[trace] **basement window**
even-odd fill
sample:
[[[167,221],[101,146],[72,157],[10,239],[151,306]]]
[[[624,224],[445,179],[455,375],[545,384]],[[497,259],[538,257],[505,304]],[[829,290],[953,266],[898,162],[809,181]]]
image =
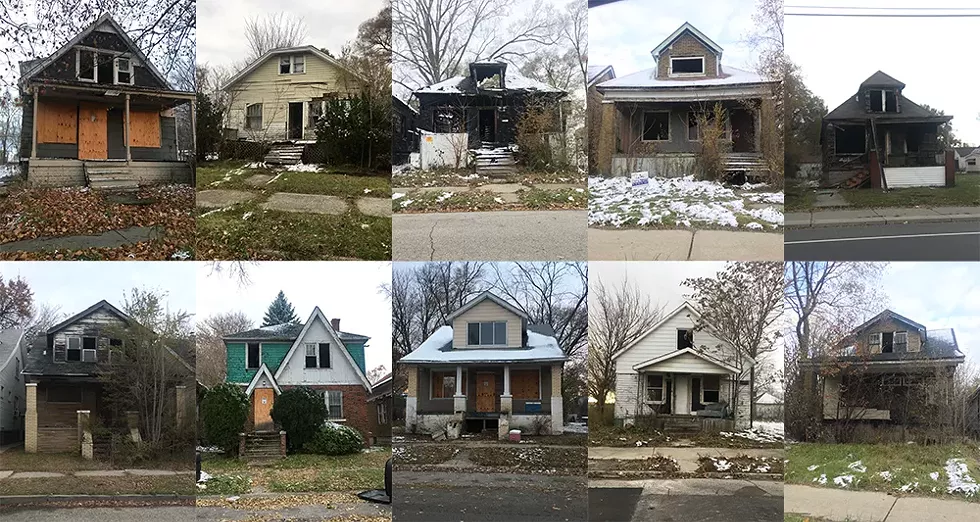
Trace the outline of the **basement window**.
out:
[[[81,49],[76,49],[76,80],[87,82],[97,82],[98,76],[97,70],[98,54],[96,51]]]
[[[705,73],[705,61],[704,57],[697,57],[673,58],[670,59],[670,76],[685,75],[699,75]]]
[[[643,118],[642,141],[669,141],[670,137],[669,126],[669,112],[644,112]]]
[[[114,80],[116,84],[132,85],[134,83],[133,78],[133,68],[132,61],[128,58],[116,58],[114,61]]]
[[[694,345],[693,340],[693,331],[688,329],[677,329],[677,349],[679,350],[689,348],[693,348]]]

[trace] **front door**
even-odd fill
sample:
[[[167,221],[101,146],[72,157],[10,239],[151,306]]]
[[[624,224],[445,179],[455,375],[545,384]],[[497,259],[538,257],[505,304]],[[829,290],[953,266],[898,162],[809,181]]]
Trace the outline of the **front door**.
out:
[[[732,109],[730,120],[732,129],[733,152],[742,153],[757,152],[755,142],[755,112],[745,109]]]
[[[496,110],[479,110],[479,128],[481,141],[487,143],[496,143]]]
[[[701,383],[701,379],[698,377],[693,377],[691,380],[691,412],[698,411],[704,409],[704,406],[700,403]]]
[[[476,408],[477,412],[486,413],[491,413],[495,411],[495,374],[487,372],[481,372],[476,374],[477,378],[477,387]]]
[[[99,103],[81,102],[79,109],[78,140],[78,159],[85,160],[106,160],[108,151],[107,142],[107,108]]]
[[[254,402],[253,406],[255,431],[272,431],[274,428],[274,424],[271,418],[271,411],[274,401],[274,390],[270,388],[256,388],[253,393]]]
[[[288,105],[288,120],[287,139],[302,139],[303,135],[303,102],[290,102]]]

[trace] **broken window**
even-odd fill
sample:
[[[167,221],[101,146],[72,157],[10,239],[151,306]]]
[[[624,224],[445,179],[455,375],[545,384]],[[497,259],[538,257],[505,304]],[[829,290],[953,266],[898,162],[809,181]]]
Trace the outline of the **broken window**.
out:
[[[67,361],[81,361],[81,337],[68,337]]]
[[[835,148],[837,154],[862,154],[866,152],[866,138],[865,127],[862,125],[844,125],[835,129]]]
[[[643,118],[642,141],[669,141],[669,112],[644,112]]]
[[[455,395],[456,385],[456,375],[455,371],[432,371],[431,392],[430,397],[434,399],[439,398],[451,398]],[[466,372],[463,372],[463,378],[461,382],[461,394],[466,395]]]
[[[305,72],[305,57],[301,54],[296,56],[284,56],[280,58],[279,65],[279,74],[301,74]]]
[[[262,126],[262,103],[252,104],[246,106],[246,112],[245,129],[261,130]]]
[[[260,353],[261,351],[259,343],[247,343],[247,364],[246,369],[258,369],[260,366]]]
[[[319,119],[322,117],[324,110],[323,102],[320,100],[314,100],[309,102],[308,103],[308,110],[307,112],[309,116],[308,127],[312,128],[315,127]]]
[[[305,60],[304,56],[301,55],[292,57],[292,74],[300,74],[305,73]]]
[[[670,61],[671,75],[686,74],[704,74],[704,57],[697,57],[675,58],[671,57]]]
[[[280,58],[279,69],[279,74],[289,74],[291,71],[291,62],[290,57],[286,56]]]
[[[664,402],[664,379],[663,375],[647,375],[647,400],[650,401],[660,403]]]
[[[705,375],[702,379],[702,396],[701,400],[702,404],[716,403],[720,401],[720,376],[716,375]]]
[[[881,346],[881,353],[893,353],[894,349],[893,342],[894,338],[894,334],[890,332],[881,334],[882,341]]]
[[[465,121],[462,111],[448,107],[440,107],[433,110],[433,128],[435,133],[460,133],[465,131]]]
[[[903,353],[908,351],[907,332],[895,332],[894,339],[895,352],[899,353]]]
[[[94,51],[85,49],[76,49],[76,78],[81,81],[96,82],[98,77],[97,72],[98,53]]]
[[[688,112],[688,141],[699,141],[702,137],[701,123],[699,119],[701,113],[695,112]],[[703,118],[704,117],[709,125],[714,125],[715,116],[713,111],[705,111]],[[730,127],[729,122],[725,122],[724,137],[726,139],[730,139]]]
[[[882,333],[871,333],[869,336],[869,348],[871,354],[877,354],[881,352]]]
[[[128,58],[116,58],[114,61],[114,82],[117,84],[133,85],[133,78],[132,61]]]
[[[677,329],[677,349],[693,348],[694,345],[693,340],[693,331],[688,329]]]
[[[897,101],[897,92],[893,90],[877,89],[869,89],[870,105],[871,112],[898,112]]]

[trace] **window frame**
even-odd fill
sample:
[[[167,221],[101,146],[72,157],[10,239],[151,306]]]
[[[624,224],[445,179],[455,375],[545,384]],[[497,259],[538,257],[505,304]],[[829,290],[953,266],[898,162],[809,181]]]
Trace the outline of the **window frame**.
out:
[[[706,66],[706,56],[680,56],[676,57],[672,56],[670,58],[668,75],[671,77],[686,77],[703,76],[707,75]],[[701,64],[701,72],[675,72],[674,67],[674,61],[692,61],[694,60],[699,60]]]
[[[881,332],[871,332],[869,335],[868,345],[870,354],[878,354],[882,353],[882,341],[883,341]],[[877,346],[877,352],[873,349]]]
[[[66,336],[66,349],[65,362],[82,362],[82,349],[83,344],[81,336]],[[74,350],[78,352],[78,358],[73,360],[70,356],[70,352],[72,351],[71,342],[73,339],[77,341],[77,346]]]
[[[304,345],[304,369],[315,369],[319,368],[319,348],[317,343],[305,342]],[[310,360],[311,356],[309,352],[312,347],[313,353],[312,357],[313,361],[313,366],[310,366]]]
[[[325,112],[325,102],[322,100],[310,100],[307,104],[306,114],[307,120],[307,128],[316,128],[317,120],[322,117]],[[313,111],[313,107],[318,107],[317,111]],[[314,119],[314,114],[318,115]]]
[[[257,370],[261,368],[262,362],[262,342],[245,342],[245,370]],[[257,366],[253,367],[249,367],[249,351],[250,345],[254,345],[253,344],[258,346],[258,362]]]
[[[455,382],[454,384],[452,393],[447,396],[438,397],[434,394],[436,387],[436,374],[446,374],[450,376],[454,379],[456,378],[456,370],[430,370],[429,375],[429,400],[440,400],[453,399],[455,396]],[[462,378],[462,382],[460,386],[461,396],[467,396],[467,371],[463,368],[461,378]],[[444,384],[440,387],[444,392],[445,390]]]
[[[641,142],[646,143],[662,143],[671,141],[672,135],[670,120],[671,112],[662,110],[650,110],[648,111],[643,111],[641,115],[641,124],[640,133]],[[646,126],[646,116],[649,114],[665,114],[667,118],[666,123],[667,135],[666,139],[646,139],[646,134],[645,130]]]
[[[343,395],[344,395],[342,390],[324,390],[324,399],[327,410],[327,421],[338,421],[342,422],[346,421],[344,414]],[[331,417],[331,406],[332,402],[330,399],[330,393],[339,394],[339,400],[337,403],[340,409],[340,415],[337,417]]]
[[[908,346],[909,348],[908,337],[908,331],[894,331],[893,334],[893,352],[900,353],[898,349],[900,344],[903,348],[902,353],[909,353]],[[905,341],[899,343],[898,339],[901,335]]]
[[[280,56],[277,68],[279,75],[283,75],[306,74],[306,64],[305,55],[299,54],[301,55],[296,55]],[[297,62],[302,63],[303,71],[297,72],[296,67]],[[288,71],[283,73],[283,67],[285,61],[288,61]]]
[[[490,347],[504,347],[508,345],[507,338],[507,320],[502,321],[467,321],[467,346]],[[478,341],[475,345],[471,343],[471,327],[478,324]],[[491,343],[483,343],[484,325],[490,325],[490,331]],[[497,325],[503,324],[503,343],[497,343]]]
[[[98,337],[86,336],[82,335],[81,338],[81,362],[98,362],[98,343],[99,339]],[[94,339],[94,348],[85,348],[85,339]],[[92,360],[88,361],[86,359],[86,352],[91,352]]]
[[[714,374],[701,374],[700,399],[700,404],[716,404],[721,401],[721,396],[720,391],[722,387],[721,376]],[[717,388],[714,389],[710,389],[710,391],[717,393],[717,401],[706,401],[705,396],[705,391],[709,391],[709,389],[706,385],[706,379],[712,377],[717,378]]]
[[[113,76],[114,84],[121,85],[134,85],[135,79],[135,74],[133,61],[131,57],[125,56],[121,56],[113,59]],[[128,62],[129,66],[127,71],[122,71],[118,65],[121,60]],[[129,82],[120,82],[119,77],[120,73],[129,74]]]
[[[679,350],[691,348],[694,348],[695,344],[694,339],[694,335],[695,333],[693,328],[676,328],[676,334],[675,339],[678,343],[676,349]],[[681,347],[680,342],[680,332],[688,332],[690,336],[690,346]]]
[[[316,342],[317,347],[318,363],[317,369],[328,369],[332,368],[332,356],[330,353],[330,347],[331,343],[327,342]],[[327,355],[325,365],[324,364],[323,357],[321,357],[321,351],[322,345],[326,345],[326,351]]]
[[[659,373],[647,373],[644,385],[645,391],[645,400],[644,402],[656,404],[662,404],[666,403],[666,382],[667,378],[665,374]],[[660,400],[651,399],[650,390],[660,390]],[[661,379],[660,386],[651,386],[651,377],[658,377]]]
[[[76,56],[75,77],[77,81],[92,83],[98,83],[98,60],[99,52],[90,49],[76,48]],[[81,59],[82,53],[91,53],[93,57],[92,67],[93,69],[92,78],[86,78],[81,76]]]

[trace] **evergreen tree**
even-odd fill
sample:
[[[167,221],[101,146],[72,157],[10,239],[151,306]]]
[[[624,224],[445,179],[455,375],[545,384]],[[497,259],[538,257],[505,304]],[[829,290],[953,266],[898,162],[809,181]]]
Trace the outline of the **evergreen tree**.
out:
[[[281,290],[275,299],[270,305],[264,317],[262,327],[286,323],[299,323],[300,321],[296,314],[293,306],[286,298]]]

